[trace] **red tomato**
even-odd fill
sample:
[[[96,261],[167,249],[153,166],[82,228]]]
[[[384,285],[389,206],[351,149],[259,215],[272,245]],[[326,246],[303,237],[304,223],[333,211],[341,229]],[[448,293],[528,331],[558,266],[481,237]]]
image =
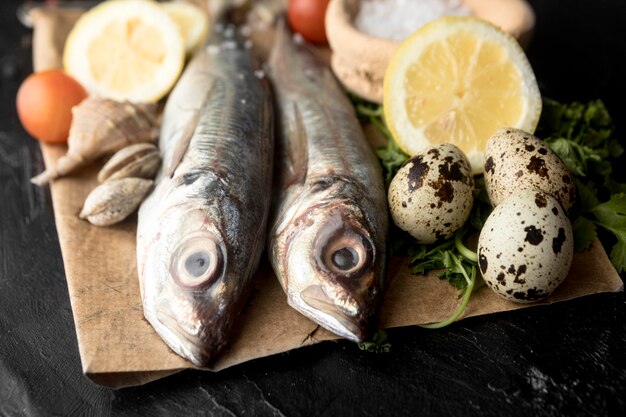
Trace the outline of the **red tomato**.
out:
[[[310,42],[323,44],[327,43],[324,20],[327,7],[330,0],[289,0],[287,8],[287,16],[290,27]]]
[[[24,128],[30,135],[39,140],[50,143],[66,143],[72,119],[71,109],[87,97],[87,92],[77,81],[60,70],[49,70],[32,74],[24,80],[18,91],[16,101],[18,117]]]

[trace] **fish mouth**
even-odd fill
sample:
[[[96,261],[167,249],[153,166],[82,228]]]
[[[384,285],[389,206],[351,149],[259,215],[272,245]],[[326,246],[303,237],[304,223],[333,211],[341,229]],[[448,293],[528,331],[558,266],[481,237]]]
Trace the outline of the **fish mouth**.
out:
[[[155,311],[144,310],[145,316],[157,332],[170,348],[179,355],[190,361],[195,365],[201,367],[207,366],[219,351],[220,347],[217,343],[209,343],[197,334],[193,334],[186,331],[181,327],[177,319],[159,309]]]
[[[338,297],[332,295],[332,291],[321,285],[310,285],[300,293],[299,299],[290,297],[290,304],[303,314],[323,327],[340,336],[355,342],[361,342],[366,338],[367,332],[363,325],[361,316],[358,305],[355,300],[350,297],[342,297],[345,299],[338,299]],[[331,294],[327,294],[330,290]]]

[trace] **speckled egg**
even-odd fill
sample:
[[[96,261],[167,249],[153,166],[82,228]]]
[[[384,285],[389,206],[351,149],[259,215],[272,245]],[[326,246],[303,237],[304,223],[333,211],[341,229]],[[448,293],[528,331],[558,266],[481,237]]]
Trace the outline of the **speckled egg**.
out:
[[[574,245],[571,224],[561,205],[555,198],[544,192],[525,190],[512,195],[496,207],[486,221],[480,234],[478,242],[479,267],[485,281],[491,289],[504,298],[515,302],[524,303],[535,301],[548,296],[566,278],[572,262]]]
[[[470,213],[473,203],[473,178],[468,160],[459,148],[451,144],[440,144],[426,149],[408,160],[398,172],[391,182],[388,193],[388,202],[393,221],[401,229],[409,233],[421,243],[431,243],[451,236],[464,224]]]
[[[485,156],[486,160],[484,174],[486,189],[493,206],[497,206],[509,196],[519,190],[532,190],[537,189],[553,195],[568,212],[575,201],[575,186],[573,177],[565,165],[560,159],[543,141],[529,133],[518,129],[506,128],[496,131],[487,142]]]

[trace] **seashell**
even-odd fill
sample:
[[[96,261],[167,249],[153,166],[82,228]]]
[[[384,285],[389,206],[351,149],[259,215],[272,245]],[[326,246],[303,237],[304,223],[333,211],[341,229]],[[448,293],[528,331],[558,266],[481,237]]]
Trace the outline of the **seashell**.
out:
[[[72,109],[73,118],[68,140],[68,152],[56,162],[55,166],[30,180],[37,185],[44,185],[50,181],[67,174],[76,168],[99,157],[119,150],[130,144],[146,142],[154,142],[158,134],[158,121],[156,105],[148,104],[136,104],[95,97],[89,97]]]
[[[121,178],[105,182],[97,187],[89,194],[79,215],[80,219],[86,219],[91,223],[98,226],[107,226],[119,223],[135,211],[151,189],[153,184],[153,180],[138,178]]]
[[[101,169],[98,175],[98,181],[103,182],[119,178],[132,177],[151,179],[155,177],[161,161],[157,147],[151,143],[138,143],[123,148],[114,154]]]

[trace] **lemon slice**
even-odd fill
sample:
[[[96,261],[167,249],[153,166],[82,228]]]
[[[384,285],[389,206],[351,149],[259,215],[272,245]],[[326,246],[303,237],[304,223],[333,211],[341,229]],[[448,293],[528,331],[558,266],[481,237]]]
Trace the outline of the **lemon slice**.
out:
[[[185,43],[185,51],[188,56],[192,55],[203,43],[207,35],[209,28],[209,21],[206,12],[199,7],[191,3],[183,2],[167,2],[160,5],[178,26]]]
[[[483,171],[485,146],[488,139],[497,129],[504,127],[515,127],[532,133],[535,129],[541,112],[541,98],[533,71],[522,49],[514,38],[492,25],[479,19],[463,17],[444,17],[425,25],[405,41],[394,54],[385,75],[383,99],[385,119],[399,147],[408,154],[412,155],[431,145],[448,142],[456,145],[464,151],[475,173]]]
[[[110,0],[97,5],[82,16],[77,22],[70,33],[66,42],[63,59],[65,69],[93,94],[117,100],[127,100],[135,102],[155,102],[168,93],[180,75],[184,64],[185,50],[183,39],[177,26],[169,16],[157,3],[146,0]]]

